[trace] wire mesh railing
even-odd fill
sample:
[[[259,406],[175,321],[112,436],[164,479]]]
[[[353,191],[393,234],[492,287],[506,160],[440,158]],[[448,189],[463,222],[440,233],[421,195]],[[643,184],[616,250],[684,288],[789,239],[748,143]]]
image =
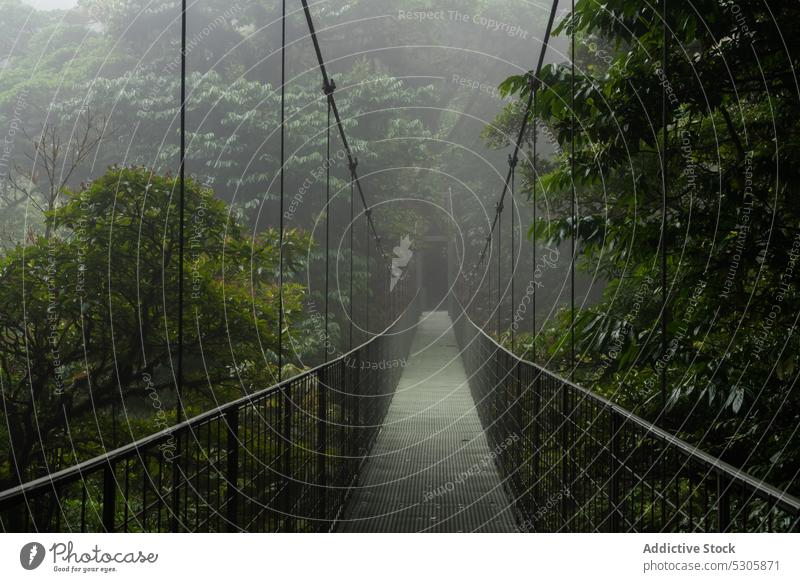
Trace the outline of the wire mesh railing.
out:
[[[267,389],[242,398],[143,439],[54,474],[0,493],[0,528],[4,531],[73,532],[101,531],[116,532],[330,531],[364,462],[379,431],[399,379],[400,367],[374,365],[386,360],[406,357],[418,312],[416,290],[409,279],[401,281],[391,296],[392,325],[383,333],[338,358]]]
[[[703,452],[603,398],[507,351],[473,323],[458,299],[453,299],[451,314],[476,405],[507,490],[514,503],[521,531],[551,532],[797,532],[800,515],[799,500]]]

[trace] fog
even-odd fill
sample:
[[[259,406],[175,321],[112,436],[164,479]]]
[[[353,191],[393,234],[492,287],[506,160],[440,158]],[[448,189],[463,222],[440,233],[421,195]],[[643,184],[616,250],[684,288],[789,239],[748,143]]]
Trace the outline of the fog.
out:
[[[365,194],[389,253],[402,236],[410,236],[421,259],[414,268],[433,297],[445,283],[430,278],[445,272],[450,280],[475,261],[488,233],[504,182],[516,124],[502,115],[516,97],[503,97],[497,87],[509,76],[525,74],[536,66],[550,6],[549,2],[468,1],[439,3],[431,10],[424,1],[335,1],[312,4],[325,64],[337,85],[336,97],[348,137],[357,155]],[[59,159],[66,186],[74,189],[115,165],[137,165],[172,174],[179,166],[178,135],[180,2],[75,3],[39,0],[11,4],[9,24],[25,22],[4,45],[6,66],[0,74],[0,114],[7,125],[16,119],[29,135],[48,127],[65,142],[76,143],[88,110],[103,136],[99,146],[83,157],[73,172]],[[256,232],[279,225],[280,211],[280,31],[278,2],[215,2],[190,3],[187,16],[187,172],[246,217]],[[316,252],[327,243],[323,238],[326,108],[317,61],[299,1],[288,3],[287,34],[285,164],[283,200],[285,227],[312,231]],[[534,279],[541,284],[537,292],[539,327],[568,299],[569,248],[538,243],[537,256],[559,257],[539,272],[528,233],[532,218],[529,131],[514,195],[509,197],[486,262],[481,267],[485,305],[503,303],[500,315],[488,309],[486,318],[511,318],[516,303]],[[331,245],[340,261],[349,235],[349,182],[341,143],[333,127]],[[11,194],[9,207],[2,225],[4,246],[23,239],[26,229],[42,229],[42,217]],[[17,133],[3,171],[23,175],[39,171],[31,160],[32,143]],[[592,273],[579,273],[576,289],[579,304],[599,291]],[[540,217],[558,217],[563,210],[540,187],[537,208]],[[554,37],[544,63],[567,60],[566,39]],[[545,127],[540,129],[539,156],[550,158],[555,151]],[[355,215],[356,240],[367,240],[362,214]],[[426,266],[423,257],[443,252],[446,262]],[[513,207],[515,229],[513,256],[510,226]],[[520,326],[526,330],[533,325],[529,312]],[[320,285],[321,278],[310,277],[309,286]],[[428,307],[444,309],[443,302]]]

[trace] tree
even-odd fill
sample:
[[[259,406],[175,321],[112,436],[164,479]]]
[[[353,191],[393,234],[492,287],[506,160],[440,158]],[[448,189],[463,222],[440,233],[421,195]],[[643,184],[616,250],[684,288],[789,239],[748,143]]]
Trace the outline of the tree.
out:
[[[3,425],[10,433],[2,441],[8,465],[2,468],[4,485],[36,476],[46,463],[54,464],[47,452],[66,451],[60,461],[68,463],[119,444],[110,442],[110,405],[115,404],[126,413],[124,441],[141,437],[174,418],[178,288],[178,252],[177,179],[156,175],[143,168],[113,168],[78,192],[66,192],[67,203],[47,213],[55,228],[50,238],[40,237],[9,252],[0,265],[0,370],[3,392]],[[190,179],[186,188],[186,283],[184,404],[188,415],[274,383],[277,376],[275,349],[277,341],[277,233],[271,229],[250,237],[237,218],[209,189]],[[297,230],[287,231],[284,259],[288,273],[301,269],[309,240]],[[300,324],[304,291],[300,284],[288,284],[283,291],[287,325]],[[152,393],[162,405],[154,408]]]
[[[17,165],[13,173],[9,175],[10,190],[8,204],[15,205],[23,201],[27,201],[44,216],[56,209],[60,197],[74,180],[75,176],[104,139],[108,137],[105,119],[96,117],[89,108],[80,114],[70,138],[65,140],[59,127],[46,123],[37,136],[31,136],[22,129],[32,146],[31,151],[25,153],[28,163],[28,167]],[[45,220],[44,237],[49,239],[52,228],[51,224]]]

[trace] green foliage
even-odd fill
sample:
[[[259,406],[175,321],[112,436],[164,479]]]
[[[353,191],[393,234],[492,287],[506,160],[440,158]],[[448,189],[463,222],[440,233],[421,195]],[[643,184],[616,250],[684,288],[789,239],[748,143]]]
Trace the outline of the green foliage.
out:
[[[51,214],[56,228],[51,238],[40,237],[7,253],[0,264],[0,360],[9,439],[2,446],[12,446],[17,463],[34,474],[46,451],[61,450],[74,459],[109,448],[109,406],[126,411],[127,422],[121,442],[140,437],[171,424],[175,405],[174,378],[178,313],[179,254],[177,180],[142,168],[113,168],[79,192],[67,193],[66,203]],[[278,234],[270,228],[253,237],[211,190],[189,179],[186,186],[186,257],[185,406],[189,415],[276,382]],[[288,278],[304,268],[309,238],[296,229],[285,232],[284,261]],[[305,294],[303,286],[291,282],[284,287],[285,323],[290,327],[305,318],[302,308]]]
[[[732,462],[777,483],[792,484],[799,461],[795,430],[800,414],[800,400],[792,390],[799,363],[800,343],[793,332],[800,305],[796,284],[800,215],[794,192],[800,187],[800,170],[797,161],[800,109],[792,70],[798,66],[795,29],[800,19],[800,9],[794,2],[772,6],[773,14],[758,1],[716,2],[670,5],[669,24],[675,36],[670,39],[668,77],[661,75],[662,31],[660,17],[647,4],[626,0],[598,3],[586,0],[578,2],[574,19],[562,22],[557,32],[568,33],[575,27],[578,51],[573,110],[569,64],[547,65],[541,76],[544,87],[537,97],[535,115],[550,128],[564,152],[540,180],[557,217],[536,225],[537,237],[557,242],[567,238],[572,228],[567,214],[574,177],[580,208],[580,261],[585,269],[597,270],[609,281],[601,303],[578,314],[576,326],[579,360],[576,379],[645,416],[656,418],[659,412],[660,307],[659,248],[661,241],[661,176],[658,151],[666,129],[669,143],[668,196],[669,347],[666,362],[669,381],[668,414],[658,422]],[[563,359],[570,317],[556,318],[540,340],[543,358]],[[500,90],[525,99],[527,88],[524,75],[505,80]],[[511,127],[519,102],[504,110],[497,125]],[[573,176],[569,156],[572,114],[577,122]],[[666,85],[669,102],[667,128],[661,125],[662,85]],[[532,168],[523,169],[532,180]]]

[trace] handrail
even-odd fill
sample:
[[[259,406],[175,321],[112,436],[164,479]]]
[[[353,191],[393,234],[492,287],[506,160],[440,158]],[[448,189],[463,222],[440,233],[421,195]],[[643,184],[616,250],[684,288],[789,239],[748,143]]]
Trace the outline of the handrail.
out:
[[[520,363],[531,366],[554,377],[560,382],[580,392],[588,398],[595,401],[612,410],[646,431],[666,441],[671,445],[698,460],[710,468],[721,471],[733,480],[749,487],[762,490],[764,494],[776,499],[782,503],[785,509],[800,512],[800,499],[765,482],[709,454],[647,421],[634,413],[602,396],[567,379],[537,364],[516,355],[500,344],[483,330],[464,312],[467,320],[499,350],[514,358]]]
[[[147,531],[208,530],[292,531],[296,526],[316,531],[333,522],[376,435],[399,378],[398,370],[367,371],[351,364],[407,354],[412,328],[408,320],[417,316],[418,301],[411,283],[404,277],[395,291],[388,322],[383,331],[336,358],[259,391],[241,397],[101,455],[0,492],[0,530],[59,530],[62,517],[80,520],[81,531],[102,527],[107,531],[129,530],[129,526]],[[187,509],[197,520],[203,511],[209,514],[202,523],[183,523]],[[102,508],[102,521],[88,514],[96,501]],[[67,500],[79,502],[80,518],[62,502]],[[173,477],[165,485],[162,473]],[[165,526],[161,510],[169,516]],[[161,448],[173,447],[168,456]]]
[[[536,363],[524,359],[510,351],[488,334],[471,318],[457,294],[453,292],[452,297],[457,312],[454,316],[454,326],[462,316],[465,323],[471,326],[476,334],[469,342],[479,341],[486,342],[493,359],[500,359],[505,362],[504,377],[497,376],[496,382],[499,387],[510,378],[520,366],[529,367],[535,371],[534,377],[547,376],[560,385],[568,388],[578,394],[578,398],[594,405],[598,408],[618,417],[621,425],[628,425],[646,435],[655,438],[671,449],[677,451],[709,472],[721,477],[730,486],[734,485],[743,487],[754,495],[795,516],[795,520],[800,519],[800,499],[760,479],[749,474],[671,434],[623,407],[594,392],[556,374]],[[466,352],[470,347],[463,348]]]
[[[175,433],[186,429],[195,428],[209,420],[224,417],[226,413],[267,396],[303,379],[317,374],[323,369],[335,364],[343,362],[389,332],[402,318],[402,313],[380,333],[336,358],[301,372],[276,384],[219,406],[185,420],[175,425],[141,438],[108,452],[71,466],[59,471],[2,491],[0,491],[0,503],[22,493],[30,493],[42,487],[51,487],[76,473],[88,472],[120,459],[130,453],[168,439]]]
[[[24,493],[31,493],[43,487],[51,488],[60,482],[73,476],[94,470],[121,459],[131,453],[156,444],[173,436],[176,432],[197,427],[209,420],[224,417],[226,413],[267,396],[303,379],[317,374],[324,368],[344,361],[370,344],[389,331],[400,318],[399,317],[383,331],[360,345],[332,360],[309,369],[269,387],[224,404],[164,429],[117,448],[107,453],[102,454],[59,471],[2,491],[0,491],[0,503]]]

